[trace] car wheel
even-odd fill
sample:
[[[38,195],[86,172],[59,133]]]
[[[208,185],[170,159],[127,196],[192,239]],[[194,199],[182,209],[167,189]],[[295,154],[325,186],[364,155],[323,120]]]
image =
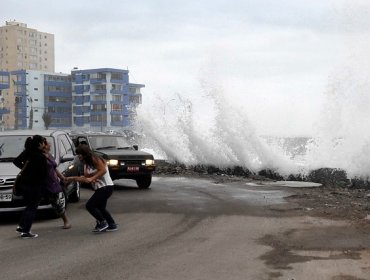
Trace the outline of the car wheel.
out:
[[[60,201],[62,204],[58,207],[62,208],[67,209],[68,204],[67,200],[67,196],[64,190],[63,191],[61,194],[63,196],[61,197]],[[50,216],[52,218],[60,218],[60,214],[59,216],[54,208],[53,208],[49,210]]]
[[[80,183],[78,182],[74,183],[76,184],[75,186],[75,190],[70,194],[69,199],[70,202],[78,202],[80,199]]]
[[[150,187],[152,179],[152,175],[150,174],[151,175],[146,175],[138,178],[137,177],[136,182],[139,188],[144,189],[146,189]]]

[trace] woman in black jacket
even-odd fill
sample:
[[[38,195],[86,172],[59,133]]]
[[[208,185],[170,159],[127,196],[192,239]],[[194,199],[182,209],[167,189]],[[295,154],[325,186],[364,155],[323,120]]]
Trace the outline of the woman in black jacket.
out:
[[[20,182],[23,186],[23,196],[26,203],[26,207],[23,212],[18,226],[16,231],[21,234],[21,238],[34,238],[39,235],[31,233],[32,223],[35,217],[38,206],[41,199],[41,189],[47,175],[47,160],[43,153],[43,150],[46,143],[46,139],[39,135],[35,135],[32,137],[28,137],[25,143],[25,149],[13,162],[18,168],[22,169],[27,162],[27,167],[22,171],[21,182]]]

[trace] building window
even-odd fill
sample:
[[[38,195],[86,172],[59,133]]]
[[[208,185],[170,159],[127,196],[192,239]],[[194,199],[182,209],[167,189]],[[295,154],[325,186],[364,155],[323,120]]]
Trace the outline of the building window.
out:
[[[122,100],[122,96],[120,95],[112,95],[112,101],[121,102]]]
[[[92,95],[91,98],[92,101],[106,101],[106,95]]]
[[[100,72],[96,73],[90,74],[90,78],[93,79],[106,80],[106,74],[104,73],[98,73]]]
[[[122,111],[123,107],[123,105],[121,104],[112,104],[111,106],[111,110],[114,111]]]
[[[110,78],[117,80],[122,80],[123,78],[123,73],[112,73],[112,77]]]
[[[113,115],[111,119],[113,120],[111,121],[118,122],[119,122],[123,120],[123,116],[121,115]]]
[[[91,105],[91,110],[96,112],[96,111],[100,112],[101,111],[106,111],[106,104],[93,104],[95,105]]]
[[[106,91],[106,85],[104,84],[102,85],[96,85],[95,88],[96,92],[97,91],[101,90]]]
[[[122,85],[118,84],[112,84],[112,90],[116,90],[121,91],[122,89]]]
[[[9,82],[9,76],[5,75],[7,76],[0,76],[0,83],[8,84]]]

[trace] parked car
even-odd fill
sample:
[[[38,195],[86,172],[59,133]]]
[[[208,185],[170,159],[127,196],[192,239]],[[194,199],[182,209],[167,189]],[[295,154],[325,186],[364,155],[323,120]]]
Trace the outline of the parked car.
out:
[[[63,131],[57,131],[47,130],[43,131],[27,130],[16,130],[12,131],[0,132],[0,212],[11,211],[19,211],[24,209],[25,205],[23,197],[13,195],[12,188],[17,174],[19,173],[20,169],[13,164],[13,160],[20,154],[24,147],[25,140],[30,136],[37,134],[45,137],[51,145],[51,152],[57,163],[57,169],[64,174],[73,169],[73,161],[75,157],[74,145],[68,134]],[[62,187],[67,199],[65,200],[72,202],[77,202],[80,198],[80,187],[79,183],[74,182]],[[43,199],[40,204],[39,209],[44,209],[51,208],[51,206],[47,201]]]
[[[86,144],[95,152],[107,160],[110,175],[113,180],[120,179],[131,179],[135,180],[139,188],[149,188],[152,180],[152,174],[155,170],[155,161],[153,155],[143,151],[139,151],[137,145],[131,145],[123,135],[100,133],[71,133],[70,135],[76,147],[81,143]]]

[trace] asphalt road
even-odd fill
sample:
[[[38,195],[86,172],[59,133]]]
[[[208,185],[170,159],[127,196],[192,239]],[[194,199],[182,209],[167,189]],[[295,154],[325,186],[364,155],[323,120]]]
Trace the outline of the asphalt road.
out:
[[[276,185],[261,186],[239,182],[217,184],[207,180],[170,177],[155,177],[150,190],[139,190],[132,181],[120,181],[108,205],[119,226],[119,231],[96,234],[91,232],[95,222],[85,209],[84,204],[91,194],[91,190],[83,189],[80,203],[69,205],[68,214],[73,226],[69,231],[61,229],[62,220],[46,218],[41,212],[31,229],[40,235],[37,239],[23,240],[15,233],[18,218],[16,214],[0,216],[0,280],[29,279],[41,280],[58,279],[155,279],[162,280],[241,279],[311,279],[370,279],[370,237],[363,236],[347,221],[335,221],[303,215],[299,205],[287,204],[283,198],[295,192],[292,188]]]

